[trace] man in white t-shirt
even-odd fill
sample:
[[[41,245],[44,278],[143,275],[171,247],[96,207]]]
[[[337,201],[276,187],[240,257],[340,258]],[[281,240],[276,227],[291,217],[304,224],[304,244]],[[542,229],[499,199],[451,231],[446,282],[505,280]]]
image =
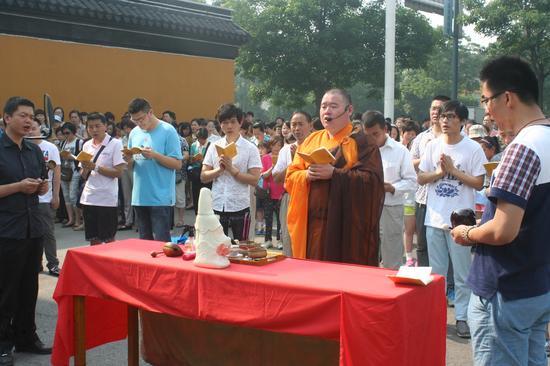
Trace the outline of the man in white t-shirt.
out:
[[[60,273],[59,262],[57,255],[55,232],[55,211],[59,207],[60,199],[61,164],[59,150],[55,145],[47,141],[40,139],[32,139],[40,148],[43,154],[45,162],[47,166],[49,161],[55,162],[56,166],[48,171],[48,190],[46,194],[38,197],[39,201],[38,210],[40,218],[43,222],[45,230],[43,241],[44,252],[46,256],[48,272],[53,276],[58,277]],[[41,128],[41,124],[34,119],[29,136],[34,137],[42,136]]]
[[[298,145],[302,144],[305,139],[309,136],[312,130],[312,118],[307,112],[299,111],[293,113],[290,119],[290,126],[292,134],[296,139],[295,143],[285,145],[281,150],[278,157],[277,162],[272,172],[275,183],[284,183],[286,174],[286,170],[291,164]],[[281,199],[280,208],[281,238],[283,254],[289,257],[292,256],[292,250],[290,236],[288,230],[287,220],[288,206],[290,197],[286,190]]]
[[[118,179],[126,165],[122,155],[122,144],[120,140],[113,138],[106,133],[107,127],[105,115],[95,112],[88,115],[87,126],[91,139],[84,144],[83,151],[93,156],[92,161],[80,162],[82,169],[81,174],[83,178],[87,178],[80,200],[83,207],[83,214],[85,225],[85,236],[91,245],[112,242],[116,233],[118,221],[117,213],[118,199]]]
[[[384,171],[384,182],[385,198],[380,223],[381,232],[380,249],[381,257],[384,268],[397,269],[403,265],[404,247],[403,242],[404,220],[404,210],[405,192],[414,190],[416,186],[416,174],[410,153],[406,147],[388,136],[384,115],[377,111],[367,111],[362,115],[362,120],[365,125],[366,134],[371,136],[379,147]]]
[[[248,240],[250,209],[250,186],[255,186],[259,179],[262,167],[259,152],[256,146],[240,136],[240,129],[243,119],[243,112],[233,104],[223,104],[218,111],[217,116],[225,136],[212,144],[224,147],[233,142],[236,144],[237,154],[233,159],[225,155],[219,156],[214,145],[208,149],[205,156],[201,173],[201,179],[203,183],[213,182],[212,191],[213,208],[215,213],[220,216],[220,221],[227,236],[230,225],[233,233],[233,239],[240,240]]]
[[[414,166],[417,171],[422,156],[428,143],[441,135],[441,129],[439,125],[439,118],[441,105],[445,102],[451,99],[443,95],[437,95],[432,100],[429,111],[430,119],[430,128],[418,135],[413,141],[411,147],[411,152]],[[417,261],[419,266],[427,266],[429,265],[425,223],[427,194],[426,191],[426,186],[419,185],[415,195],[416,204],[415,209],[417,244]]]
[[[468,108],[458,101],[447,101],[441,108],[440,123],[442,135],[428,144],[419,166],[418,177],[418,184],[427,185],[427,209],[425,222],[428,247],[429,262],[434,272],[446,277],[449,263],[449,254],[451,259],[454,271],[455,293],[455,313],[458,337],[469,338],[470,333],[467,321],[467,311],[470,294],[470,290],[466,284],[466,280],[471,264],[471,256],[469,248],[457,245],[452,239],[449,229],[451,227],[450,216],[454,210],[475,208],[475,193],[482,188],[485,172],[483,164],[487,162],[485,155],[479,144],[461,133],[461,127],[468,117]]]

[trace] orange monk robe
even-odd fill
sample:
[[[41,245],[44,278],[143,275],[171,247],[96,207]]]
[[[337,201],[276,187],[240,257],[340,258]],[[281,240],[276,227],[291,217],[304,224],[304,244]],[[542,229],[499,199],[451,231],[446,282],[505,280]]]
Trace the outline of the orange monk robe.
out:
[[[314,132],[299,146],[297,151],[309,153],[322,146],[333,152],[338,160],[334,163],[335,172],[331,180],[309,182],[306,177],[309,164],[296,154],[292,164],[288,167],[285,183],[285,187],[290,197],[287,220],[291,239],[293,256],[299,258],[338,260],[342,257],[342,252],[334,257],[334,249],[311,248],[320,245],[319,241],[340,241],[344,239],[340,234],[350,240],[357,242],[365,238],[347,237],[346,233],[353,230],[360,232],[369,224],[361,222],[365,216],[361,211],[361,204],[348,204],[355,199],[351,195],[358,191],[357,198],[364,201],[366,188],[368,196],[365,205],[373,208],[364,210],[369,212],[366,220],[371,221],[375,220],[377,227],[384,199],[382,166],[378,147],[366,136],[362,133],[351,135],[353,127],[350,123],[333,137],[325,130]],[[343,261],[376,265],[377,249],[369,248],[364,250],[360,248],[363,253],[345,255]],[[347,228],[342,222],[336,223],[336,231],[332,230],[333,222],[327,222],[328,216],[338,221],[349,220]],[[378,238],[378,233],[371,234],[366,246],[374,246],[373,241]],[[337,212],[328,213],[329,208],[333,211],[338,210],[343,212],[340,216]],[[333,245],[347,245],[350,243],[333,243]],[[350,245],[362,246],[362,243],[351,243]],[[364,182],[366,187],[356,188]],[[318,226],[330,226],[329,230]],[[342,200],[342,195],[350,196]],[[309,193],[315,191],[314,197]],[[312,212],[317,209],[321,213]],[[316,219],[324,215],[320,221]],[[308,220],[315,220],[315,226],[312,222]],[[333,201],[347,201],[337,203]],[[354,224],[360,227],[353,228]],[[349,192],[344,191],[349,188]]]

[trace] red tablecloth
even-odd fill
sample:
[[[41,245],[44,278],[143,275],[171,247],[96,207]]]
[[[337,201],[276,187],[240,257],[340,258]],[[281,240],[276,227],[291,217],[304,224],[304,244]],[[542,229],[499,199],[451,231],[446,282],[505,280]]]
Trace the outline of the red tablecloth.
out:
[[[86,349],[109,342],[124,339],[127,335],[127,304],[150,311],[190,318],[231,324],[278,332],[321,337],[340,341],[340,365],[445,365],[446,309],[443,277],[437,277],[429,286],[421,287],[396,285],[385,276],[393,271],[370,267],[313,261],[289,259],[262,267],[232,264],[228,269],[220,270],[198,268],[181,258],[151,257],[149,253],[162,247],[157,241],[125,240],[104,245],[68,250],[53,298],[58,304],[58,318],[51,364],[58,366],[68,365],[68,360],[74,353],[72,295],[86,296]]]

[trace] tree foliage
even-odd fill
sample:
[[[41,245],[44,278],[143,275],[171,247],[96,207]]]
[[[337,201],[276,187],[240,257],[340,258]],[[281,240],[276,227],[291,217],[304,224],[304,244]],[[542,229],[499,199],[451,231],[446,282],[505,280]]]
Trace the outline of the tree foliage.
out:
[[[494,56],[503,54],[520,56],[528,61],[532,66],[539,80],[539,90],[541,106],[544,101],[544,81],[550,74],[550,0],[465,0],[464,4],[468,14],[464,19],[466,23],[474,24],[477,31],[488,36],[495,37],[497,41],[489,48],[489,54]],[[550,108],[550,100],[546,99],[546,105]]]
[[[291,108],[310,104],[318,105],[325,89],[335,86],[347,88],[360,83],[381,87],[384,80],[384,47],[385,31],[384,26],[385,12],[382,1],[366,2],[359,0],[227,0],[217,3],[235,10],[233,19],[252,35],[251,41],[242,47],[237,61],[238,71],[245,79],[254,80],[250,92],[255,101],[269,100],[273,103]],[[425,65],[435,42],[434,32],[425,18],[412,10],[400,7],[397,12],[396,47],[396,69],[417,68]]]
[[[400,72],[397,84],[398,88],[396,95],[398,99],[396,107],[399,112],[420,119],[426,116],[429,104],[433,96],[441,94],[446,95],[450,94],[452,82],[451,65],[452,45],[450,40],[443,38],[441,29],[439,32],[440,38],[429,57],[426,67],[418,69],[405,69]],[[474,106],[479,105],[479,82],[478,75],[481,68],[486,59],[483,49],[474,44],[469,43],[459,46],[459,76],[458,99],[467,105]]]

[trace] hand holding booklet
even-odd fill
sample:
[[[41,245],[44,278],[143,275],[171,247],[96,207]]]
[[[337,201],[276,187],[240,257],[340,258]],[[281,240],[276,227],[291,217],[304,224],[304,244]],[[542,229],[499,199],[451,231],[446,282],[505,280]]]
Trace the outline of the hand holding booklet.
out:
[[[80,162],[91,162],[94,156],[84,151],[81,151],[75,159],[76,160]]]
[[[217,152],[218,156],[222,156],[223,155],[228,157],[232,159],[233,158],[237,155],[237,151],[236,144],[233,142],[224,147],[217,145],[215,145]]]
[[[202,162],[204,158],[203,154],[199,152],[200,153],[194,154],[196,155],[191,156],[191,162]]]
[[[142,153],[142,149],[138,147],[133,147],[129,149],[127,148],[125,148],[121,150],[123,154],[128,154],[133,155]]]
[[[387,275],[394,283],[403,284],[407,284],[420,285],[424,286],[429,284],[433,280],[432,271],[432,267],[413,267],[401,266],[398,271],[395,275]]]
[[[309,153],[297,152],[300,157],[304,160],[310,164],[333,164],[336,159],[330,151],[324,147],[321,147]]]

